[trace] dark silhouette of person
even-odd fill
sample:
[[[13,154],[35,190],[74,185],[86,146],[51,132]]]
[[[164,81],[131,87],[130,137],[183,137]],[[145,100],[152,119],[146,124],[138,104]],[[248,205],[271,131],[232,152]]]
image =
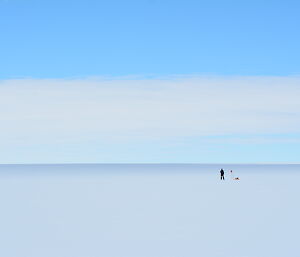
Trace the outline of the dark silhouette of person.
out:
[[[220,170],[221,180],[225,180],[224,175],[224,170],[222,169]]]

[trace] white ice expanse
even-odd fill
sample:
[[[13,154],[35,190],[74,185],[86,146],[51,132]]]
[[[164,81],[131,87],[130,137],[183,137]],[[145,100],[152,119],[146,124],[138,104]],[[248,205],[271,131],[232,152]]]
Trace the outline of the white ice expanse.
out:
[[[18,166],[0,165],[0,256],[7,257],[162,257],[265,257],[300,256],[299,241],[300,225],[299,188],[300,174],[300,165],[136,165],[94,165]],[[231,181],[228,171],[231,167],[241,181]],[[225,170],[226,181],[220,181],[218,171],[222,166]]]

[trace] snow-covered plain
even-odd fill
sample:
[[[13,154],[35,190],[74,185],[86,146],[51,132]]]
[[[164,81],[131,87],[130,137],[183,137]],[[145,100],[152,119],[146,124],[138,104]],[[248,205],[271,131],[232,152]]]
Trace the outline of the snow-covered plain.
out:
[[[300,219],[300,165],[0,165],[0,257],[200,257],[299,257]],[[229,169],[234,169],[235,175],[240,177],[240,182],[230,179]],[[225,169],[225,181],[219,181],[219,168]]]

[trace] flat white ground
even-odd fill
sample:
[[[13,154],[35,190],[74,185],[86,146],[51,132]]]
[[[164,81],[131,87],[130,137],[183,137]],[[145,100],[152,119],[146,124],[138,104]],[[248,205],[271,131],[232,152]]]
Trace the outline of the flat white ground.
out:
[[[0,256],[7,257],[194,257],[284,257],[299,257],[300,215],[300,173],[282,170],[282,172],[246,172],[239,174],[241,181],[232,181],[226,172],[226,181],[220,181],[217,169],[215,173],[157,173],[95,174],[48,174],[44,175],[28,174],[0,175]]]

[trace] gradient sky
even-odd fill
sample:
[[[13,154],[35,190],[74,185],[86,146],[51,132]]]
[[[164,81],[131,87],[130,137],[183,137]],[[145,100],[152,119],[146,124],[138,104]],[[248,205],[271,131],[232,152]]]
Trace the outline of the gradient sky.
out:
[[[300,87],[300,32],[300,1],[197,1],[141,0],[137,1],[21,0],[0,0],[0,94],[1,149],[0,163],[107,162],[283,162],[300,162],[300,106],[297,99]]]
[[[299,74],[300,68],[299,62],[300,56],[299,46],[300,38],[299,28],[300,24],[300,2],[296,0],[279,1],[275,0],[268,1],[190,0],[181,1],[175,0],[118,0],[103,1],[81,0],[0,0],[0,19],[1,41],[0,76],[3,79],[20,77],[57,78],[108,75],[166,75],[199,73],[223,75],[291,75]]]

